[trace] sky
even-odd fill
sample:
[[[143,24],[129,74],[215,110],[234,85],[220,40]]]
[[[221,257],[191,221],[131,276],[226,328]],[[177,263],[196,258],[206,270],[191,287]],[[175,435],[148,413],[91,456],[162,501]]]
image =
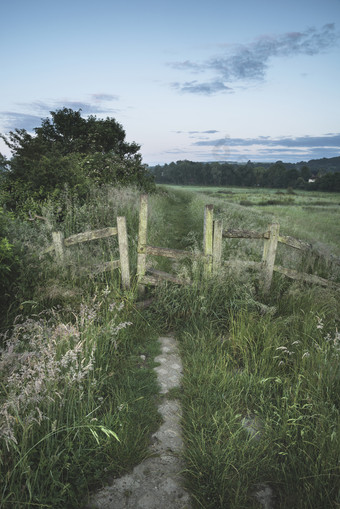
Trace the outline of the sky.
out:
[[[1,0],[0,5],[0,48],[1,60],[0,83],[0,133],[4,134],[17,128],[32,132],[50,112],[64,107],[81,110],[84,117],[91,114],[100,118],[113,117],[124,127],[127,141],[139,143],[144,164],[155,165],[186,159],[194,161],[276,161],[295,162],[340,155],[340,0],[79,0]],[[0,152],[8,157],[12,154],[1,139]]]

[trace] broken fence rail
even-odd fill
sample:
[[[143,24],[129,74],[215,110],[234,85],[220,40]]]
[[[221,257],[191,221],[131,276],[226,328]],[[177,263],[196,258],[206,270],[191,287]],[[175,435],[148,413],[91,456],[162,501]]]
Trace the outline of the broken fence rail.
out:
[[[127,230],[125,217],[117,217],[117,227],[111,227],[74,234],[67,238],[64,237],[62,232],[52,232],[53,244],[44,250],[42,254],[50,253],[54,251],[59,264],[65,260],[65,248],[81,243],[99,239],[108,238],[108,237],[118,235],[119,253],[119,259],[101,263],[91,268],[84,271],[87,274],[98,274],[112,269],[120,268],[121,272],[122,285],[126,289],[130,288],[130,275]]]

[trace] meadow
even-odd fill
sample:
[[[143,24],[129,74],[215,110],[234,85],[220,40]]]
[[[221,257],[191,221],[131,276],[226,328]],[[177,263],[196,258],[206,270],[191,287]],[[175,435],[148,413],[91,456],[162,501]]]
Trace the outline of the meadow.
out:
[[[184,369],[183,383],[176,395],[182,402],[186,484],[197,508],[260,508],[252,493],[261,485],[271,487],[277,508],[336,508],[340,505],[339,439],[340,349],[339,323],[340,315],[339,290],[298,283],[275,273],[270,295],[262,295],[256,272],[223,270],[207,277],[200,263],[177,262],[172,268],[169,261],[155,256],[154,266],[192,279],[191,287],[165,283],[147,293],[154,303],[142,311],[136,304],[136,249],[138,237],[138,191],[134,189],[115,189],[108,186],[93,191],[84,205],[65,192],[61,218],[60,203],[46,200],[42,213],[45,220],[30,221],[7,216],[7,236],[17,250],[16,271],[8,291],[10,295],[2,327],[0,367],[1,406],[0,421],[0,500],[3,508],[39,507],[81,508],[91,490],[130,469],[145,457],[150,433],[157,428],[160,419],[156,409],[159,396],[153,368],[158,346],[157,335],[172,329],[178,338]],[[259,189],[180,188],[161,187],[150,198],[148,242],[153,245],[199,251],[202,245],[204,204],[213,203],[215,217],[223,220],[224,227],[263,230],[274,220],[280,223],[282,233],[313,243],[313,252],[304,256],[281,245],[278,257],[280,264],[311,272],[340,283],[339,195],[330,193],[282,192]],[[51,241],[51,231],[60,229],[66,236],[90,229],[113,226],[118,215],[127,216],[132,282],[130,291],[121,290],[117,271],[86,277],[81,268],[118,257],[117,239],[106,239],[71,247],[63,265],[56,264],[53,254],[41,255]],[[260,260],[263,246],[260,240],[224,240],[223,257]],[[250,433],[246,422],[255,423]]]
[[[314,192],[294,189],[282,190],[256,188],[234,188],[194,187],[184,187],[176,186],[177,189],[191,190],[209,196],[211,201],[216,199],[219,205],[226,209],[226,204],[252,208],[249,215],[255,211],[266,217],[267,222],[278,222],[285,234],[306,240],[320,249],[324,250],[324,254],[332,254],[340,257],[340,230],[338,226],[340,219],[340,193]]]

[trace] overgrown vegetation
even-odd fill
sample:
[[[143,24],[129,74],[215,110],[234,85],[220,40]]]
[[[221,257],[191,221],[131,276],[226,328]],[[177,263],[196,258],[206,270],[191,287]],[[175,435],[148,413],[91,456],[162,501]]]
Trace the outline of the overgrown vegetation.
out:
[[[57,264],[53,254],[42,255],[42,250],[51,243],[51,230],[61,229],[66,236],[86,230],[115,225],[117,214],[127,217],[132,271],[135,267],[134,255],[138,226],[138,189],[105,187],[92,188],[86,205],[69,193],[63,194],[63,223],[59,220],[59,205],[53,200],[45,201],[43,207],[44,220],[27,221],[6,214],[6,235],[17,257],[3,263],[10,277],[6,283],[7,301],[3,301],[2,330],[0,341],[0,390],[1,394],[0,429],[0,506],[6,508],[36,507],[75,508],[86,500],[88,492],[114,476],[120,475],[145,457],[150,433],[157,428],[160,419],[156,409],[157,387],[152,361],[157,351],[157,323],[148,321],[134,306],[134,285],[129,293],[121,291],[118,271],[89,276],[91,265],[117,258],[117,239],[106,239],[69,248],[64,265]],[[12,272],[14,262],[17,270]]]
[[[340,339],[338,330],[340,315],[339,291],[289,282],[280,276],[275,277],[270,296],[262,298],[255,275],[222,272],[206,281],[199,264],[190,273],[194,285],[182,287],[167,284],[158,289],[152,314],[166,319],[167,326],[177,332],[184,364],[184,376],[181,396],[184,413],[183,422],[187,485],[195,500],[195,508],[260,508],[254,494],[262,485],[271,488],[277,508],[337,508],[340,501],[339,480],[339,439]],[[214,198],[218,213],[230,227],[243,227],[261,230],[269,218],[236,204],[223,208],[218,198]],[[258,249],[253,241],[237,241],[236,256],[256,259]],[[207,202],[207,197],[194,195],[189,207],[193,210]],[[328,265],[328,276],[340,281],[337,265]],[[280,256],[297,264],[298,259],[284,252]],[[225,248],[225,257],[235,255],[234,247]],[[285,234],[291,233],[286,223],[283,229]]]
[[[340,502],[339,479],[339,299],[338,291],[296,284],[276,274],[270,297],[262,297],[255,272],[223,272],[205,279],[200,263],[177,262],[174,267],[160,257],[153,260],[159,268],[192,278],[192,286],[161,285],[154,293],[154,304],[146,311],[137,310],[135,281],[139,188],[91,185],[86,202],[67,189],[39,203],[42,219],[31,220],[4,211],[0,217],[6,243],[0,252],[2,273],[6,275],[1,344],[0,479],[1,505],[6,509],[28,507],[79,508],[91,490],[130,469],[145,457],[150,433],[158,426],[157,387],[152,361],[158,348],[156,338],[161,330],[176,330],[185,367],[181,397],[184,411],[183,424],[187,483],[198,508],[243,508],[260,507],[252,494],[260,483],[272,487],[278,508],[336,508]],[[282,234],[311,240],[302,206],[293,204],[308,199],[303,195],[288,195],[295,201],[289,206],[258,204],[271,197],[246,194],[251,206],[240,206],[241,197],[232,190],[210,189],[210,195],[185,190],[161,189],[150,197],[149,239],[150,244],[190,250],[202,250],[204,204],[213,202],[215,215],[230,227],[264,230],[279,209]],[[117,258],[117,238],[104,239],[67,248],[64,265],[58,265],[53,254],[41,254],[51,243],[51,231],[61,230],[65,237],[87,230],[114,226],[118,214],[127,217],[132,281],[131,291],[121,291],[118,271],[89,276],[91,265]],[[338,265],[321,255],[335,251],[338,207],[334,200],[331,205],[314,205],[310,200],[309,207],[332,210],[327,235],[323,223],[313,222],[313,239],[319,239],[317,254],[308,259],[283,247],[279,254],[280,263],[340,281]],[[235,239],[224,243],[223,258],[261,259],[261,241]],[[255,433],[248,433],[245,422],[254,422]],[[331,201],[328,196],[314,196],[313,200]]]

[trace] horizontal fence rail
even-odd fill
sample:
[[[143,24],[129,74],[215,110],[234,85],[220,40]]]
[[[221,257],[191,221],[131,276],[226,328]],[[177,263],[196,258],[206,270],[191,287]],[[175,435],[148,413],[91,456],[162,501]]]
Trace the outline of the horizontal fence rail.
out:
[[[101,263],[90,268],[82,271],[84,274],[91,275],[99,274],[103,272],[120,268],[122,284],[125,289],[130,288],[130,271],[129,264],[128,241],[126,223],[126,217],[117,217],[117,227],[109,227],[101,229],[74,234],[67,238],[64,237],[62,232],[52,232],[53,244],[43,251],[43,255],[54,251],[58,262],[61,263],[65,261],[65,248],[81,243],[110,237],[117,235],[119,247],[119,259]]]
[[[308,243],[304,241],[288,236],[280,236],[279,234],[278,242],[285,244],[290,247],[300,250],[306,251],[310,251],[313,249],[311,244]]]
[[[229,229],[227,230],[223,230],[222,233],[223,238],[227,238],[260,239],[269,239],[270,235],[270,231],[264,232],[260,232],[248,230],[234,229]],[[307,251],[312,249],[312,245],[304,241],[288,236],[283,236],[279,235],[278,242],[285,244],[290,247],[301,250]]]
[[[148,216],[148,195],[141,195],[140,202],[139,225],[137,268],[138,291],[140,296],[144,295],[145,285],[156,285],[163,281],[168,281],[180,284],[191,284],[190,279],[184,279],[168,273],[147,267],[147,256],[159,256],[175,260],[188,258],[194,260],[203,259],[205,263],[204,266],[206,274],[212,272],[213,258],[213,205],[205,205],[203,252],[194,252],[169,248],[152,246],[147,244]]]
[[[274,265],[274,271],[285,275],[289,278],[302,281],[309,283],[316,284],[326,287],[331,287],[340,289],[340,284],[331,281],[316,275],[298,272],[298,271],[280,266]]]
[[[328,280],[316,275],[299,272],[295,270],[277,265],[275,263],[276,254],[278,243],[281,243],[289,247],[306,252],[314,250],[310,243],[295,238],[290,236],[284,236],[279,234],[279,225],[275,223],[269,225],[267,232],[259,232],[250,230],[234,229],[223,229],[221,221],[215,219],[214,224],[214,251],[213,255],[214,265],[214,269],[216,272],[221,265],[232,268],[251,268],[256,269],[260,272],[263,291],[267,294],[270,288],[274,271],[284,275],[289,278],[326,287],[340,288],[340,284]],[[264,246],[262,260],[261,262],[241,260],[230,260],[222,261],[222,238],[233,239],[231,238],[244,239],[264,239]]]
[[[157,256],[161,256],[172,259],[181,259],[189,257],[194,258],[199,258],[201,255],[182,250],[178,250],[169,248],[165,248],[149,246],[145,246],[145,253],[151,255]]]
[[[151,268],[147,268],[147,256],[161,256],[175,260],[186,258],[195,259],[203,258],[205,274],[217,273],[221,266],[232,268],[256,269],[259,273],[259,277],[263,292],[269,293],[274,271],[282,274],[289,278],[309,283],[340,288],[339,284],[333,282],[315,275],[304,273],[275,264],[278,244],[283,244],[291,248],[305,252],[314,250],[310,243],[288,236],[280,235],[280,225],[276,223],[269,224],[267,230],[263,232],[236,228],[224,229],[221,220],[213,220],[213,205],[206,205],[204,211],[203,251],[196,253],[168,248],[151,246],[147,244],[148,215],[148,195],[142,195],[140,201],[140,215],[138,245],[138,260],[137,275],[140,294],[144,293],[145,285],[157,285],[161,280],[169,281],[179,284],[190,284],[189,280]],[[222,260],[222,239],[257,239],[263,241],[263,253],[261,262],[249,260]]]
[[[264,232],[264,233],[253,231],[237,229],[230,229],[226,230],[222,230],[222,236],[225,238],[240,238],[247,239],[245,238],[258,239],[269,238],[269,232]]]
[[[73,235],[65,239],[64,240],[64,245],[69,246],[80,243],[98,239],[102,238],[106,238],[112,236],[117,235],[118,229],[113,227],[109,227],[104,229],[89,231]]]

